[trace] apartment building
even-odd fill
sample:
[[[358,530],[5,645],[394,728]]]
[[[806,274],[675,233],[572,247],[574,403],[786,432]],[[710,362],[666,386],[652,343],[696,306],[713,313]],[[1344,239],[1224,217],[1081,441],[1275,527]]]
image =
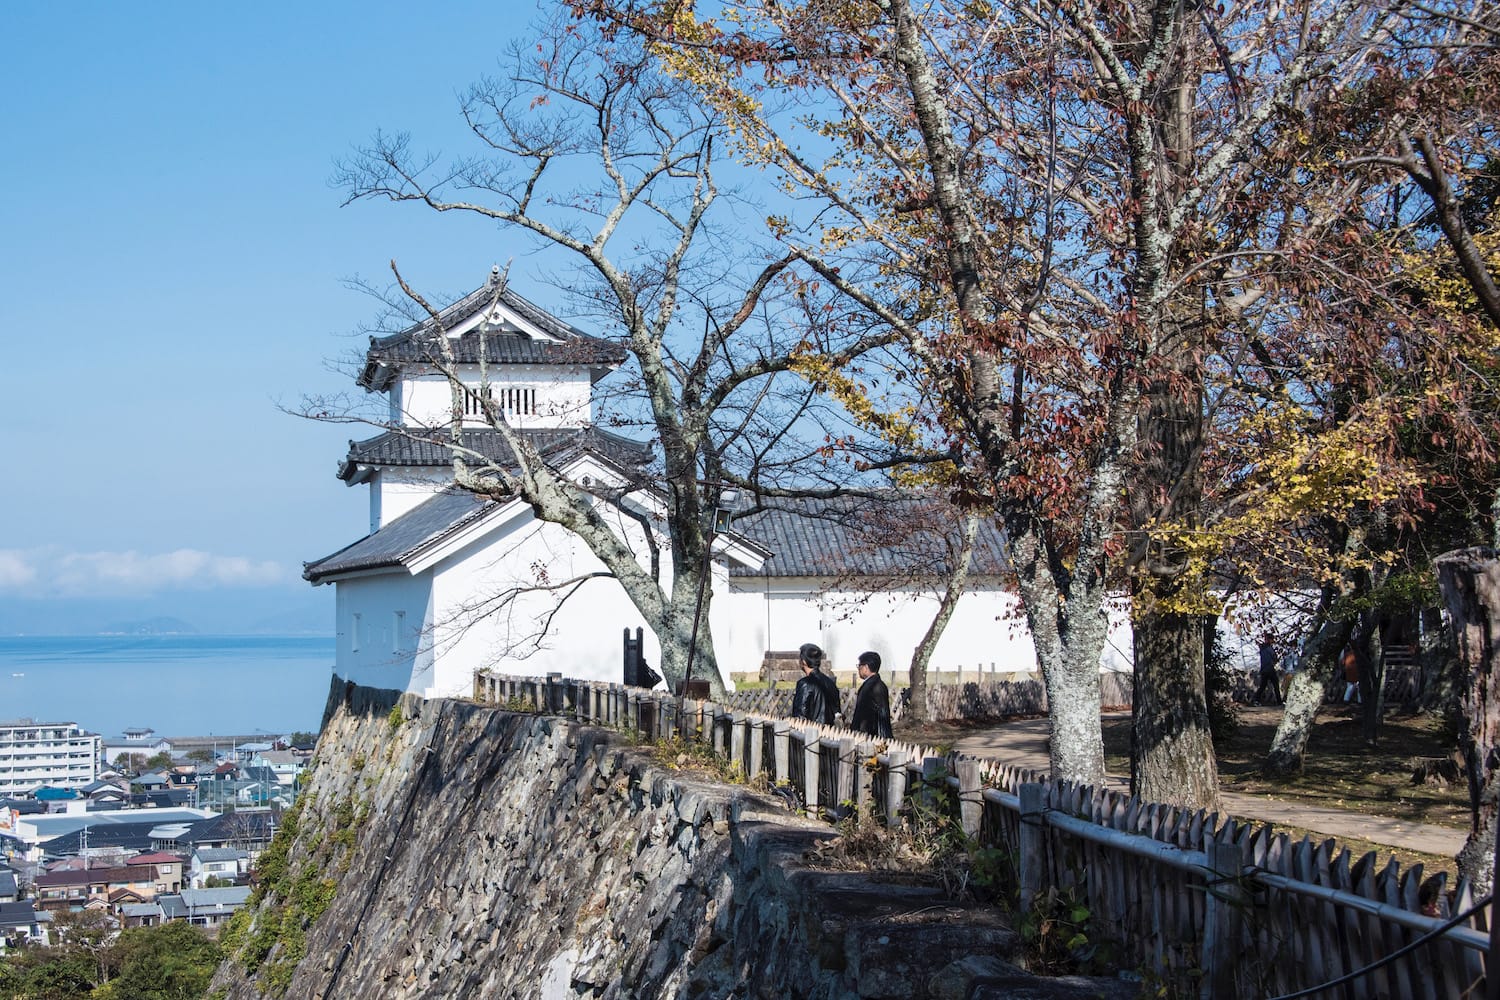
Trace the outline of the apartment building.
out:
[[[14,721],[0,721],[0,797],[27,795],[41,786],[80,789],[97,779],[101,736],[82,730],[77,724],[69,722],[36,722],[30,718]]]

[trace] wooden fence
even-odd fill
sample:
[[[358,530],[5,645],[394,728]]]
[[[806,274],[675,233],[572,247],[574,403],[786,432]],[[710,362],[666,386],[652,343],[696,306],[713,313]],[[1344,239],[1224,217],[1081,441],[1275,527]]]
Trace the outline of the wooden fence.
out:
[[[936,684],[928,686],[928,718],[941,720],[1001,718],[1044,714],[1048,711],[1045,687],[1038,678],[1017,680],[985,680],[952,684]],[[741,711],[776,716],[789,716],[795,687],[789,683],[770,689],[737,690],[727,696],[723,706]],[[1415,704],[1420,695],[1420,672],[1414,667],[1401,665],[1388,668],[1385,697],[1386,706],[1409,706]],[[1106,708],[1129,709],[1133,698],[1133,677],[1127,672],[1100,673],[1101,703]],[[1259,681],[1256,673],[1236,672],[1232,677],[1231,698],[1239,704],[1252,704]],[[911,688],[899,687],[891,690],[893,722],[909,716]],[[841,710],[846,718],[851,718],[857,685],[840,687]],[[1337,703],[1345,687],[1341,676],[1330,687],[1329,699]]]
[[[1048,708],[1045,688],[1039,679],[995,680],[929,685],[927,698],[928,717],[934,719],[983,719],[1045,714]],[[772,689],[736,690],[726,698],[724,705],[736,710],[775,716],[790,715],[794,686],[788,684]],[[1100,677],[1102,704],[1111,707],[1127,707],[1131,704],[1132,678],[1126,673],[1102,673]],[[910,686],[891,689],[892,721],[899,721],[909,715],[911,692]],[[840,687],[841,710],[846,718],[851,718],[858,685]]]
[[[1012,867],[1024,912],[1036,906],[1081,905],[1089,912],[1083,931],[1091,944],[1113,947],[1119,968],[1144,967],[1178,989],[1193,985],[1202,997],[1274,997],[1325,984],[1388,958],[1430,932],[1433,938],[1389,962],[1317,994],[1342,1000],[1405,998],[1440,1000],[1478,995],[1490,939],[1485,908],[1438,934],[1450,917],[1474,908],[1470,887],[1462,880],[1450,890],[1445,872],[1424,878],[1422,867],[1382,861],[1374,852],[1357,858],[1333,841],[1293,840],[1270,827],[1141,801],[1112,791],[1051,782],[1045,774],[893,740],[876,742],[867,735],[619,685],[548,678],[516,678],[480,673],[474,682],[477,701],[559,714],[660,739],[699,739],[753,778],[762,777],[797,799],[814,816],[856,807],[893,826],[906,820],[918,804],[953,810],[965,834]]]

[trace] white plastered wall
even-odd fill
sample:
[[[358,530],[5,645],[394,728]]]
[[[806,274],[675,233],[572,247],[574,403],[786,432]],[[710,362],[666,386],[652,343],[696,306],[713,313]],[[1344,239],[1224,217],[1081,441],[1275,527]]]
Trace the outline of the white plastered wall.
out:
[[[488,371],[492,392],[511,387],[535,391],[535,412],[508,414],[507,421],[516,428],[550,428],[583,426],[591,421],[591,377],[587,368],[525,365],[494,365]],[[448,380],[439,374],[415,374],[402,377],[399,394],[404,410],[403,423],[416,426],[439,426],[451,420],[452,396]],[[478,365],[461,365],[458,371],[465,385],[477,388],[481,384]],[[466,421],[473,426],[484,426],[484,421],[477,417]]]
[[[452,483],[452,473],[447,469],[429,472],[383,469],[372,474],[369,486],[371,493],[371,532],[398,518],[432,497]]]
[[[758,673],[765,651],[794,651],[805,641],[821,645],[835,670],[851,670],[859,653],[870,648],[880,653],[888,669],[906,671],[915,647],[926,632],[939,606],[935,591],[903,590],[873,593],[835,587],[817,578],[767,578],[735,577],[730,592],[715,602],[715,638],[724,670],[736,673]],[[976,670],[1001,674],[1036,671],[1035,650],[1015,595],[994,582],[979,582],[961,599],[930,660],[933,671]],[[1101,658],[1101,669],[1129,669],[1131,642],[1128,616],[1122,605],[1110,608],[1110,639]]]
[[[436,672],[420,692],[429,697],[468,694],[478,669],[533,676],[556,671],[572,678],[619,682],[622,676],[624,631],[642,628],[645,658],[654,666],[660,663],[660,643],[619,584],[607,575],[587,578],[605,568],[579,537],[561,526],[537,520],[524,505],[516,504],[513,512],[493,516],[504,524],[446,556],[429,571],[433,579],[432,641],[436,651]],[[649,564],[640,524],[615,515],[617,528],[630,540],[644,567]],[[670,587],[670,569],[663,556],[663,587]],[[576,477],[589,470],[571,470]],[[559,595],[568,594],[559,607]]]
[[[433,651],[422,624],[433,613],[430,575],[412,576],[400,569],[391,572],[346,578],[336,583],[336,673],[343,678],[370,687],[414,690],[433,674]]]

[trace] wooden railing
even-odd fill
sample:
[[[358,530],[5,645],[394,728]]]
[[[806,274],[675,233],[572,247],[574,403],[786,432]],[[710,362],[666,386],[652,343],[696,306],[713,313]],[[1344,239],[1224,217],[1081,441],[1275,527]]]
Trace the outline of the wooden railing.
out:
[[[1087,911],[1084,932],[1092,945],[1108,942],[1122,968],[1142,967],[1179,989],[1193,982],[1202,997],[1274,997],[1359,974],[1320,995],[1341,998],[1456,998],[1476,995],[1490,941],[1485,907],[1445,930],[1451,916],[1477,909],[1464,879],[1450,893],[1445,872],[1424,878],[1422,867],[1341,849],[1335,841],[1293,840],[1267,826],[1141,801],[1110,790],[1054,782],[1036,771],[792,719],[772,717],[647,690],[561,678],[519,678],[480,673],[475,680],[475,699],[503,707],[541,711],[637,733],[648,740],[699,740],[752,779],[763,778],[814,816],[836,817],[854,810],[895,827],[918,809],[951,809],[970,845],[995,851],[1012,869],[1022,910],[1064,904]],[[1381,962],[1429,933],[1433,939],[1386,963]]]

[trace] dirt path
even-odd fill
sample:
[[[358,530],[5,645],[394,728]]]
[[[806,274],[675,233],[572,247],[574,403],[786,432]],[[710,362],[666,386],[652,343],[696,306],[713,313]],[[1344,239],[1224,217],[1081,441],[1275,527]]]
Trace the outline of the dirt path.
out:
[[[1330,836],[1361,840],[1427,854],[1454,857],[1464,844],[1466,833],[1448,827],[1373,816],[1368,814],[1281,801],[1273,797],[1226,792],[1222,796],[1226,809],[1236,817],[1306,829]],[[1040,718],[1012,721],[969,732],[954,739],[952,746],[960,752],[1044,771],[1048,768],[1048,719]],[[1111,774],[1108,786],[1127,791],[1128,778]]]

